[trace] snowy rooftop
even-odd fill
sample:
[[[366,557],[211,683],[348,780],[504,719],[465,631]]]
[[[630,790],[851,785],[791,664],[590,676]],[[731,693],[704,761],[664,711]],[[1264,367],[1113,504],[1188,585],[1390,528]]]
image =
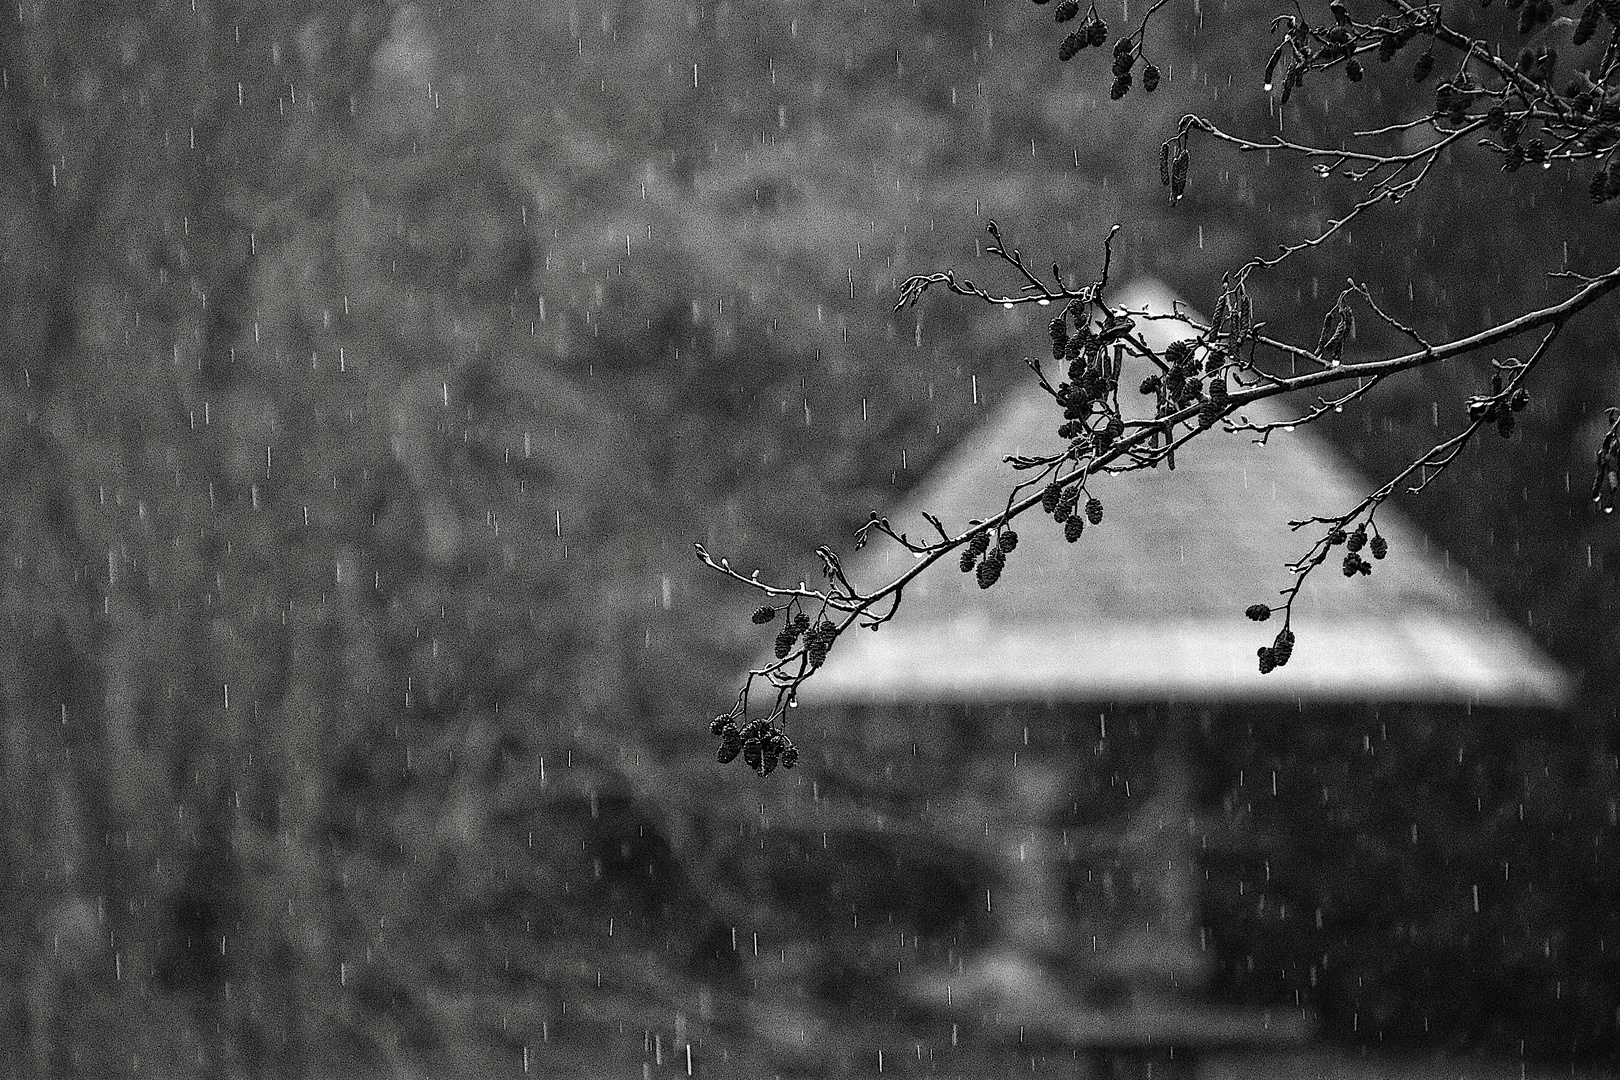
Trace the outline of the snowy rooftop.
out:
[[[1346,580],[1334,556],[1310,576],[1293,611],[1297,645],[1289,665],[1262,677],[1256,668],[1256,648],[1269,642],[1280,622],[1252,623],[1242,613],[1252,603],[1273,601],[1317,533],[1289,530],[1288,520],[1347,511],[1372,487],[1306,427],[1254,444],[1252,435],[1209,431],[1178,456],[1177,467],[1094,478],[1089,488],[1105,505],[1105,519],[1071,546],[1058,525],[1035,509],[1015,521],[1021,540],[998,584],[984,592],[949,559],[908,586],[898,618],[876,631],[847,633],[801,695],[805,704],[844,701],[1032,699],[1048,700],[1443,701],[1557,707],[1571,696],[1570,679],[1390,503],[1376,517],[1391,552],[1369,575]],[[966,437],[900,505],[886,511],[892,526],[914,537],[933,535],[919,512],[935,512],[953,532],[1004,505],[1014,475],[1003,455],[1050,453],[1058,447],[1059,410],[1031,380],[1017,397],[990,405],[984,426]],[[844,563],[857,587],[872,588],[902,572],[912,556],[879,536]],[[1129,307],[1168,310],[1173,298],[1161,285],[1144,281],[1119,298]],[[1268,400],[1243,410],[1255,422],[1291,416]],[[1157,345],[1170,341],[1168,323],[1146,323],[1147,335]]]

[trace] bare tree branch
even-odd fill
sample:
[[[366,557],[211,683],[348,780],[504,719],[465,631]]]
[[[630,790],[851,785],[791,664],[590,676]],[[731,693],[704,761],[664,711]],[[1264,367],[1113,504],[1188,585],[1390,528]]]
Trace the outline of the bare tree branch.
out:
[[[1276,135],[1250,139],[1188,113],[1160,148],[1160,180],[1178,201],[1191,181],[1191,136],[1196,132],[1245,154],[1261,151],[1295,156],[1325,181],[1336,176],[1363,190],[1348,211],[1269,257],[1253,256],[1226,275],[1207,324],[1184,312],[1134,311],[1109,304],[1113,227],[1105,242],[1099,279],[1071,288],[1055,264],[1048,284],[991,222],[988,254],[1010,267],[1021,283],[1014,292],[985,289],[951,269],[910,277],[901,285],[896,308],[916,304],[931,286],[1001,307],[1062,305],[1050,327],[1053,358],[1068,378],[1048,378],[1038,360],[1026,361],[1063,416],[1053,452],[1006,459],[1029,477],[1012,484],[1005,505],[954,534],[930,516],[939,539],[912,540],[877,515],[857,532],[857,548],[878,531],[916,556],[902,574],[866,592],[848,580],[831,549],[818,547],[827,588],[781,587],[742,576],[700,546],[697,554],[711,568],[758,590],[774,603],[757,611],[756,622],[785,618],[772,662],[750,671],[731,711],[713,721],[723,762],[741,754],[761,774],[792,764],[797,751],[778,724],[842,632],[857,624],[875,629],[896,616],[906,587],[949,554],[989,589],[1017,545],[1012,520],[1038,506],[1078,536],[1081,516],[1100,518],[1100,502],[1085,497],[1090,476],[1175,464],[1174,455],[1214,425],[1265,438],[1351,406],[1396,374],[1481,354],[1528,333],[1541,335],[1528,360],[1493,360],[1490,390],[1466,399],[1468,423],[1460,432],[1436,444],[1344,513],[1289,522],[1291,528],[1322,530],[1304,554],[1286,568],[1292,576],[1277,605],[1253,604],[1246,613],[1258,622],[1281,610],[1283,627],[1258,656],[1262,674],[1287,663],[1293,649],[1292,606],[1306,578],[1342,545],[1346,576],[1365,575],[1388,551],[1374,519],[1380,506],[1398,490],[1421,491],[1449,467],[1486,423],[1508,436],[1529,399],[1527,382],[1569,320],[1620,288],[1620,264],[1597,276],[1562,270],[1549,276],[1574,283],[1564,299],[1438,344],[1389,313],[1366,284],[1350,280],[1325,313],[1315,347],[1264,334],[1245,285],[1253,272],[1276,269],[1293,255],[1321,246],[1379,205],[1400,203],[1477,136],[1476,147],[1501,156],[1503,169],[1591,157],[1601,163],[1588,188],[1594,203],[1620,200],[1620,172],[1613,158],[1620,141],[1620,5],[1592,3],[1572,34],[1577,47],[1594,36],[1600,16],[1613,22],[1600,62],[1580,72],[1562,91],[1555,89],[1556,50],[1527,47],[1511,62],[1492,44],[1448,25],[1439,6],[1384,0],[1389,11],[1366,23],[1334,0],[1331,23],[1312,23],[1301,10],[1277,16],[1271,27],[1280,36],[1261,81],[1283,106],[1306,78],[1336,68],[1352,82],[1362,81],[1361,54],[1389,61],[1415,41],[1425,44],[1410,75],[1420,84],[1434,71],[1436,46],[1456,56],[1455,74],[1435,87],[1434,110],[1412,120],[1351,132],[1348,146],[1317,146]],[[1360,305],[1415,349],[1351,363],[1343,355]],[[1111,97],[1131,91],[1157,0],[1113,47]],[[1151,368],[1139,389],[1156,405],[1151,418],[1126,420],[1119,407],[1121,363],[1127,355]],[[1598,457],[1594,498],[1611,510],[1620,488],[1620,420],[1614,420]],[[1316,402],[1290,421],[1250,422],[1241,410],[1260,399],[1311,391]],[[1107,26],[1093,6],[1062,41],[1062,61],[1107,40]],[[1149,321],[1179,326],[1188,335],[1156,350],[1135,329]],[[1379,143],[1425,127],[1436,137],[1416,150],[1388,149]],[[758,679],[774,691],[764,716],[747,720],[749,691]],[[1544,5],[1526,4],[1516,17],[1523,35],[1551,17]],[[1141,71],[1143,91],[1158,86],[1158,71],[1150,63]],[[1075,3],[1058,14],[1060,23],[1079,14]]]

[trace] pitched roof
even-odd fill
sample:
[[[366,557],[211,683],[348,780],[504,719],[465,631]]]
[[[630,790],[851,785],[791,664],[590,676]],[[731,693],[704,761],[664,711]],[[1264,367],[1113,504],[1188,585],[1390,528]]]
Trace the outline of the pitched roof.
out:
[[[1257,670],[1256,648],[1269,642],[1280,623],[1253,624],[1242,616],[1248,604],[1271,601],[1291,578],[1284,566],[1304,554],[1317,533],[1289,530],[1288,520],[1347,511],[1371,488],[1308,428],[1275,433],[1266,446],[1216,428],[1179,454],[1176,467],[1097,477],[1088,486],[1105,506],[1105,519],[1072,545],[1038,509],[1016,519],[1020,540],[998,584],[984,592],[951,561],[933,568],[907,587],[898,617],[875,632],[847,633],[801,695],[803,702],[920,700],[1444,701],[1555,706],[1568,701],[1571,680],[1390,503],[1376,517],[1390,551],[1369,576],[1346,580],[1333,557],[1310,576],[1293,608],[1297,644],[1289,665],[1262,677]],[[936,513],[952,531],[1004,505],[1014,474],[1003,456],[1053,452],[1060,415],[1048,395],[1033,384],[1001,404],[888,516],[892,526],[913,536],[931,535],[920,511]],[[900,573],[912,556],[882,537],[844,562],[853,583],[870,589]],[[1122,295],[1126,306],[1168,311],[1174,299],[1161,284],[1141,281]],[[1242,410],[1251,421],[1279,420],[1287,407],[1264,400]],[[1148,322],[1144,333],[1158,348],[1172,339],[1168,324]]]

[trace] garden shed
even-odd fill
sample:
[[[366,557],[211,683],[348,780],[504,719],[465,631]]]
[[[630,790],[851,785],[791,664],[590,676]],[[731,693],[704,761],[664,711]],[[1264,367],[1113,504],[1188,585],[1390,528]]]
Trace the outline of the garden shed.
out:
[[[817,828],[868,829],[960,851],[986,868],[975,900],[989,915],[987,936],[895,981],[896,994],[953,1026],[1082,1049],[1096,1074],[1190,1073],[1199,1049],[1306,1037],[1313,1025],[1310,1007],[1239,1008],[1214,993],[1221,928],[1209,913],[1212,889],[1244,896],[1244,875],[1271,875],[1262,837],[1245,827],[1244,801],[1307,782],[1303,774],[1218,776],[1222,745],[1261,728],[1375,730],[1384,715],[1531,716],[1562,708],[1571,695],[1571,679],[1390,502],[1376,516],[1389,551],[1370,575],[1346,579],[1332,560],[1309,578],[1293,610],[1297,644],[1287,666],[1262,677],[1255,656],[1279,624],[1246,621],[1244,608],[1273,599],[1315,534],[1288,529],[1288,520],[1349,510],[1371,487],[1308,427],[1274,433],[1264,446],[1248,435],[1209,431],[1168,467],[1093,479],[1105,515],[1075,543],[1037,510],[1015,522],[1021,540],[993,589],[943,564],[910,585],[897,618],[876,632],[849,632],[803,691],[790,728],[818,782]],[[925,536],[924,510],[954,530],[1004,504],[1013,474],[1004,455],[1051,453],[1060,413],[1032,380],[1004,401],[986,403],[986,417],[887,518],[896,529]],[[844,560],[856,587],[871,588],[901,573],[913,556],[881,538]],[[1115,297],[1116,304],[1168,312],[1176,299],[1157,282],[1141,282]],[[1263,401],[1243,411],[1254,422],[1283,418],[1289,406]],[[1142,323],[1158,347],[1171,340],[1168,323]],[[1321,804],[1340,797],[1323,780]]]

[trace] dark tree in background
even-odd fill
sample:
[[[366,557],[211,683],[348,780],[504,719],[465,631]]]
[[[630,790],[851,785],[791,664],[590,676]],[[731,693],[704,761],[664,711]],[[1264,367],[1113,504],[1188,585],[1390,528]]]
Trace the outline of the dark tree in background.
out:
[[[535,825],[555,798],[572,807],[600,783],[593,733],[548,756],[548,740],[580,723],[538,711],[536,701],[614,701],[613,645],[562,631],[585,606],[591,552],[566,553],[570,537],[621,533],[636,501],[583,498],[636,453],[615,437],[609,415],[536,361],[529,328],[545,318],[527,278],[539,256],[524,222],[538,185],[518,149],[472,123],[435,124],[444,43],[418,8],[360,4],[171,5],[126,18],[94,4],[19,9],[3,41],[6,399],[4,861],[0,1052],[16,1075],[304,1075],[398,1070],[400,1061],[470,1049],[510,1061],[583,970],[528,984],[576,930],[564,882],[589,875],[589,828]],[[611,595],[593,626],[614,635]],[[570,183],[565,159],[546,178]]]
[[[821,371],[868,364],[857,343],[898,336],[899,321],[870,317],[828,268],[861,242],[860,292],[893,284],[886,261],[904,232],[854,210],[906,180],[910,235],[925,235],[930,206],[912,211],[909,175],[988,168],[1006,101],[977,94],[978,143],[955,138],[965,120],[916,76],[882,93],[894,25],[922,26],[923,15],[883,13],[875,28],[834,10],[804,21],[774,10],[771,40],[737,33],[739,14],[677,2],[605,3],[590,12],[499,0],[438,11],[411,4],[246,5],[198,0],[129,14],[86,3],[18,8],[0,35],[0,282],[6,343],[0,865],[0,1070],[15,1075],[489,1075],[522,1068],[621,1076],[683,1044],[748,1073],[759,1052],[744,994],[789,970],[738,950],[740,923],[780,943],[810,932],[776,903],[755,802],[685,751],[684,720],[735,657],[713,642],[705,615],[715,594],[678,550],[734,495],[743,463],[799,461],[806,485],[755,520],[732,508],[710,537],[778,536],[818,486],[881,485],[857,446],[828,459],[820,429],[779,426],[781,411],[826,416]],[[888,446],[970,406],[955,394],[947,405],[882,409],[871,424]],[[986,25],[955,25],[933,52],[972,87]],[[790,141],[838,117],[840,150],[804,167]],[[926,121],[928,140],[899,143],[888,126],[897,106]],[[931,194],[962,225],[972,209]]]
[[[344,931],[333,909],[322,827],[334,809],[335,785],[309,762],[339,752],[365,722],[321,691],[345,651],[373,652],[379,644],[345,632],[342,608],[364,602],[362,566],[344,546],[338,491],[368,465],[332,443],[356,401],[331,400],[317,416],[306,403],[339,369],[332,313],[264,301],[275,276],[320,274],[317,250],[286,258],[301,219],[330,197],[309,160],[340,152],[353,92],[388,30],[387,10],[297,11],[225,19],[173,9],[152,20],[110,18],[87,4],[75,10],[18,11],[4,35],[7,258],[6,523],[6,939],[6,1017],[23,1070],[51,1074],[126,1044],[134,1055],[144,1049],[124,986],[161,986],[176,1012],[194,1011],[200,1058],[210,1069],[239,1070],[273,1030],[295,1064],[322,1038],[316,1013],[288,1008],[298,995],[330,1006],[332,939]],[[294,369],[269,362],[275,349],[295,350],[307,361]],[[291,501],[309,507],[307,528],[287,515]],[[309,930],[295,937],[282,929],[288,910]],[[76,958],[71,966],[50,962],[58,947]],[[274,760],[283,767],[274,775],[249,763]]]

